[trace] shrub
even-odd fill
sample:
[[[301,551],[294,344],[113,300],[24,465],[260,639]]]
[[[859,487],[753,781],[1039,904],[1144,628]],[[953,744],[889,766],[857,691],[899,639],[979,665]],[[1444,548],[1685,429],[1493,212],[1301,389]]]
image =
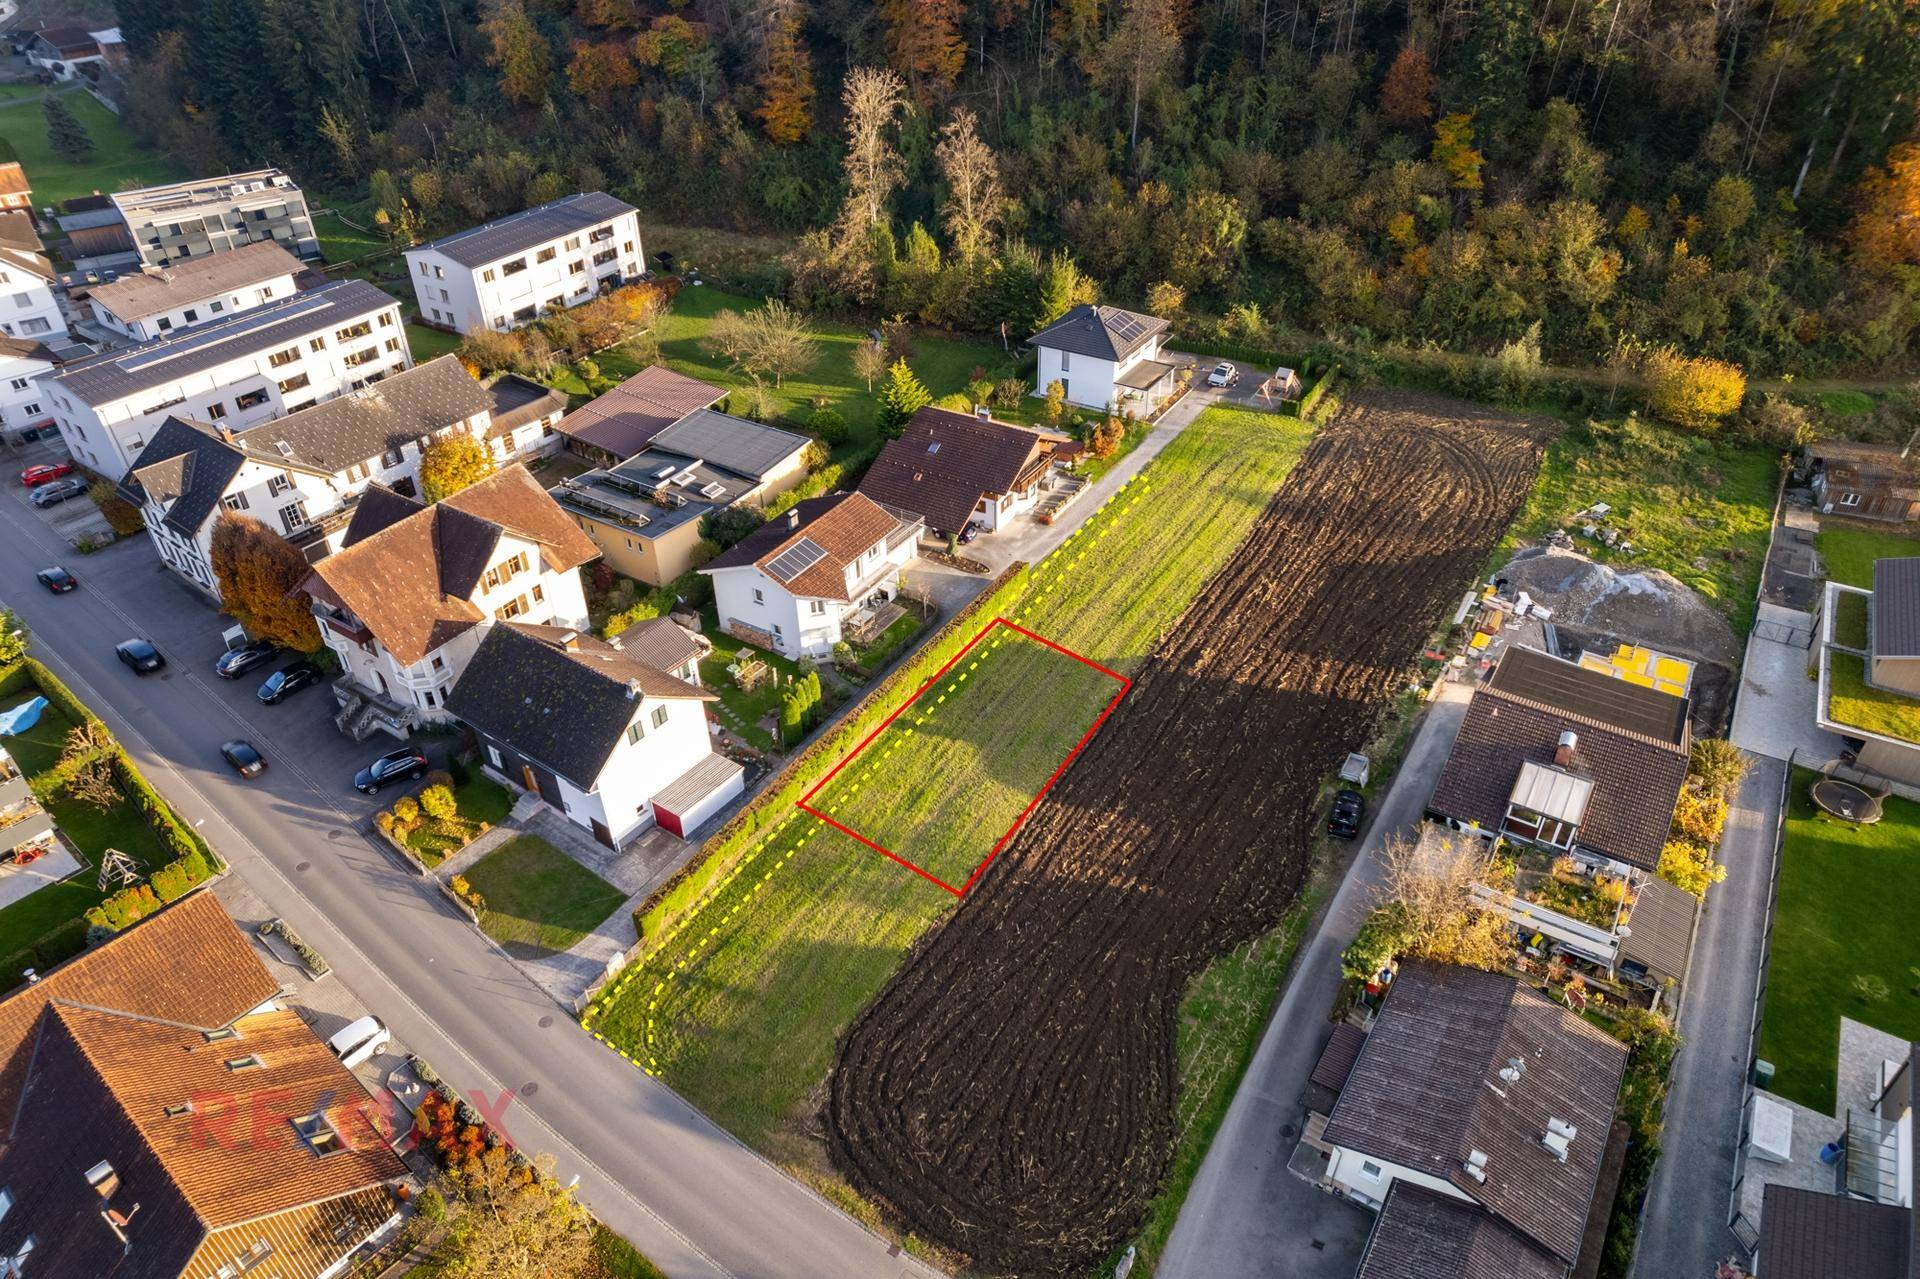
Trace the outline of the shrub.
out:
[[[451,789],[446,785],[431,785],[420,792],[419,801],[420,808],[432,818],[442,822],[451,821],[457,814],[457,802]]]
[[[1751,767],[1739,748],[1725,738],[1699,738],[1692,743],[1689,767],[1690,778],[1704,794],[1729,799],[1737,790]]]
[[[1396,902],[1390,902],[1372,911],[1342,955],[1342,966],[1344,975],[1357,980],[1369,980],[1389,965],[1410,939],[1410,925],[1405,907]]]
[[[453,783],[452,775],[447,770],[435,769],[426,773],[423,783],[424,787],[450,787]]]
[[[181,863],[175,862],[161,867],[152,874],[151,881],[152,888],[162,902],[172,902],[184,895],[192,886]]]
[[[1125,436],[1125,428],[1122,422],[1116,417],[1109,416],[1091,432],[1088,442],[1090,452],[1097,458],[1105,459],[1114,455],[1118,450]]]
[[[420,805],[413,797],[407,796],[396,801],[393,810],[395,825],[403,831],[411,830],[420,820]]]
[[[1741,434],[1745,439],[1774,451],[1785,453],[1796,452],[1811,443],[1815,435],[1815,426],[1811,415],[1805,407],[1769,392],[1747,415],[1742,425]]]
[[[991,399],[993,406],[1002,409],[1013,409],[1018,407],[1027,394],[1028,384],[1023,378],[1005,378],[995,384]]]
[[[830,448],[837,447],[845,443],[849,437],[849,431],[843,415],[833,409],[824,407],[815,410],[807,420],[807,428]]]
[[[1643,366],[1650,406],[1659,417],[1674,424],[1698,430],[1713,430],[1721,420],[1738,408],[1746,392],[1746,377],[1738,365],[1706,357],[1687,357],[1672,348],[1662,348],[1647,355]]]
[[[1664,846],[1658,863],[1658,873],[1660,877],[1698,898],[1703,898],[1711,886],[1726,879],[1726,867],[1712,861],[1709,849],[1704,846],[1672,838]]]
[[[1675,837],[1689,843],[1712,846],[1718,842],[1727,816],[1727,801],[1723,798],[1710,795],[1689,786],[1682,789],[1677,801],[1672,821],[1672,832]]]
[[[150,886],[143,884],[121,890],[86,912],[85,917],[88,923],[118,931],[159,909],[162,903]]]
[[[471,890],[469,881],[463,876],[455,874],[449,881],[451,887],[456,894],[464,897]]]
[[[376,828],[389,837],[393,836],[395,829],[395,815],[391,812],[384,809],[376,813],[373,820]]]

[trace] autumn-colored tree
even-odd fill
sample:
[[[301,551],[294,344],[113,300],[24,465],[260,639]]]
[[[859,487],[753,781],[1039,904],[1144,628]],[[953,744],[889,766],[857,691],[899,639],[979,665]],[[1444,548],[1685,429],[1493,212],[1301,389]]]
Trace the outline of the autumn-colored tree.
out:
[[[1869,167],[1856,189],[1857,211],[1846,227],[1845,236],[1855,261],[1869,270],[1884,272],[1898,265],[1920,264],[1920,143],[1902,143],[1889,150],[1884,167]]]
[[[853,371],[865,382],[867,390],[871,393],[874,380],[886,372],[888,363],[885,343],[865,339],[855,347],[852,357]]]
[[[1710,795],[1730,800],[1750,770],[1750,764],[1741,750],[1727,739],[1702,737],[1693,740],[1689,762],[1689,782]]]
[[[935,155],[948,190],[943,208],[943,222],[957,255],[965,263],[976,262],[991,244],[1003,200],[996,159],[990,147],[979,137],[976,118],[972,110],[957,108],[941,132]]]
[[[1453,113],[1435,123],[1432,156],[1447,171],[1451,185],[1458,190],[1477,191],[1483,186],[1481,171],[1485,161],[1484,155],[1474,147],[1475,133],[1472,113]]]
[[[566,69],[567,85],[577,95],[598,107],[606,108],[620,91],[630,88],[637,82],[638,72],[624,44],[612,41],[597,43],[575,41],[572,47],[572,57]]]
[[[767,9],[768,30],[764,40],[763,67],[757,84],[762,98],[754,113],[771,141],[789,145],[804,140],[812,128],[815,93],[810,52],[802,32],[806,12],[803,0],[776,0]]]
[[[1712,860],[1710,851],[1706,846],[1681,839],[1672,839],[1665,844],[1660,855],[1657,872],[1659,877],[1699,898],[1704,898],[1709,888],[1725,879],[1727,871],[1724,865]]]
[[[482,1139],[477,1150],[470,1141],[455,1147],[461,1157],[452,1165],[456,1195],[449,1200],[445,1234],[432,1246],[432,1264],[450,1279],[540,1279],[593,1273],[594,1225],[591,1217],[551,1175],[551,1159],[542,1155],[530,1169],[518,1165],[505,1147],[488,1147]]]
[[[1420,127],[1433,115],[1432,97],[1434,81],[1429,58],[1424,51],[1410,45],[1401,48],[1390,68],[1381,88],[1380,107],[1382,116],[1388,123],[1403,127]]]
[[[931,403],[931,395],[903,359],[899,359],[889,369],[887,379],[880,392],[877,419],[879,434],[886,439],[898,439],[903,433],[906,424],[919,409]]]
[[[632,56],[639,65],[657,68],[670,77],[678,79],[694,72],[698,58],[708,47],[709,42],[705,26],[685,19],[676,14],[666,14],[652,18],[647,30],[634,37],[631,43]]]
[[[635,0],[576,0],[575,16],[584,25],[614,30],[630,29],[637,24],[638,16]]]
[[[250,634],[302,652],[316,652],[322,642],[311,609],[310,597],[297,589],[311,569],[304,555],[281,535],[257,519],[223,509],[211,533],[211,563],[224,610],[241,623]]]
[[[881,7],[889,63],[910,81],[915,99],[923,108],[931,104],[935,91],[952,85],[965,65],[966,45],[959,28],[964,12],[963,0],[882,0]]]
[[[495,469],[493,456],[484,444],[466,431],[457,431],[431,442],[421,455],[419,476],[423,495],[428,502],[438,502],[493,474]]]
[[[1498,885],[1502,875],[1496,863],[1489,863],[1479,840],[1435,833],[1431,828],[1417,841],[1398,834],[1388,837],[1381,846],[1382,877],[1378,895],[1381,905],[1395,905],[1406,928],[1402,953],[1439,962],[1498,971],[1506,966],[1514,951],[1507,917],[1474,890],[1480,884]]]
[[[1703,845],[1713,845],[1719,840],[1728,812],[1728,803],[1725,797],[1713,795],[1689,785],[1680,791],[1672,819],[1672,833],[1676,838]]]
[[[1088,449],[1096,459],[1105,459],[1112,457],[1118,450],[1125,437],[1125,425],[1118,417],[1110,415],[1088,432]]]
[[[1745,394],[1746,378],[1739,365],[1706,357],[1688,357],[1668,346],[1647,353],[1642,363],[1649,404],[1658,417],[1674,424],[1702,430],[1711,429],[1740,406]]]
[[[501,92],[510,100],[525,105],[545,102],[550,94],[553,65],[553,51],[528,15],[521,0],[504,0],[491,16],[479,26],[489,43],[486,63],[499,71]]]
[[[848,190],[842,218],[842,236],[865,243],[870,228],[883,220],[889,199],[903,179],[904,165],[889,132],[906,107],[905,84],[897,73],[884,68],[856,67],[847,74],[842,100],[847,112],[847,148],[844,164]]]

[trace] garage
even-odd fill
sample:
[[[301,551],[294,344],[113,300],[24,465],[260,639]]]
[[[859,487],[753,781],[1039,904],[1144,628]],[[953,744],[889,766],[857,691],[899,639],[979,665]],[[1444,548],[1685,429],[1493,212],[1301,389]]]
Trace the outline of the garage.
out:
[[[657,823],[671,834],[684,838],[743,792],[744,786],[744,766],[716,754],[710,753],[657,793],[651,801]]]

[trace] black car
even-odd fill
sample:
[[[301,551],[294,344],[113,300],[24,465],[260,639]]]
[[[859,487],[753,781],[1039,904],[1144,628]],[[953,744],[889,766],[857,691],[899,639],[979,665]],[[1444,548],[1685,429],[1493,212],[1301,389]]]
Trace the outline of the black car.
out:
[[[277,646],[267,640],[253,640],[240,647],[228,650],[217,659],[215,668],[218,675],[223,678],[237,678],[271,661],[278,652]]]
[[[77,580],[68,572],[59,566],[54,566],[36,572],[36,579],[54,594],[70,592],[77,587]]]
[[[247,741],[237,739],[221,744],[220,751],[223,759],[238,772],[243,779],[250,778],[265,770],[266,762],[255,747]]]
[[[324,675],[318,666],[306,661],[296,661],[269,676],[258,689],[256,696],[261,703],[267,705],[276,704],[290,694],[308,686],[322,682]]]
[[[409,748],[391,752],[380,757],[355,775],[354,786],[363,793],[373,795],[386,784],[405,779],[417,779],[427,771],[430,761],[421,751]]]
[[[1342,840],[1351,840],[1357,836],[1365,813],[1365,800],[1361,792],[1351,789],[1343,789],[1336,793],[1328,819],[1327,834]]]
[[[118,659],[138,674],[152,673],[165,666],[165,659],[150,642],[141,638],[133,638],[118,644],[115,650]]]

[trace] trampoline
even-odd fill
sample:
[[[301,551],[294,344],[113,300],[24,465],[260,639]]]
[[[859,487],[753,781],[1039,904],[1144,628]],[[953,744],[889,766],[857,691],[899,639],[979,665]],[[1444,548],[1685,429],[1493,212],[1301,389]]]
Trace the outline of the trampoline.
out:
[[[1820,810],[1845,821],[1857,824],[1873,824],[1880,820],[1882,813],[1881,799],[1856,784],[1832,778],[1823,778],[1812,785],[1810,797]]]

